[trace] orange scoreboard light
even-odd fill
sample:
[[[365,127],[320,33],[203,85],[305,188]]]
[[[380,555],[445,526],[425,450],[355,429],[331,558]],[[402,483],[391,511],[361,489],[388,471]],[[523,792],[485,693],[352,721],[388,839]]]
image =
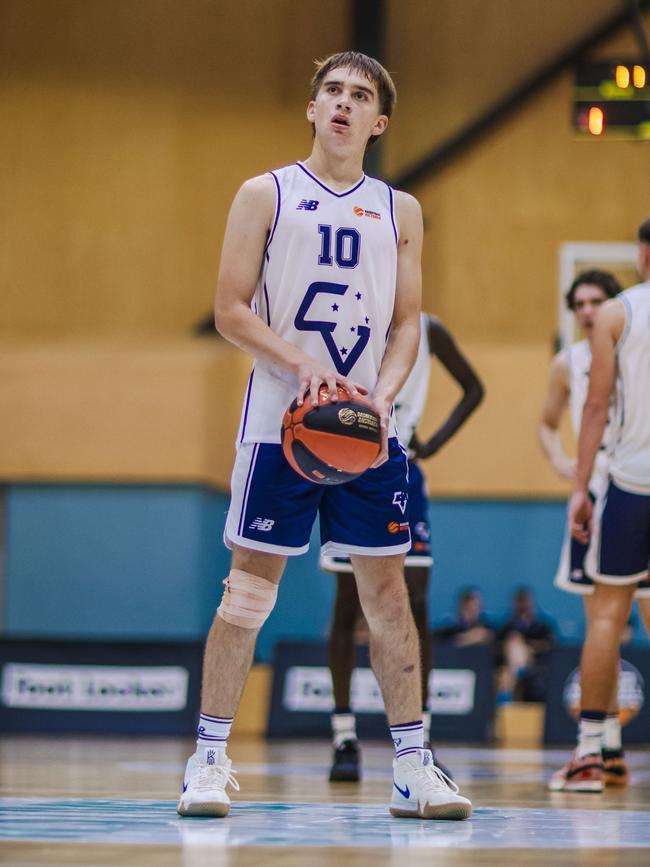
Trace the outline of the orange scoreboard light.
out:
[[[609,60],[581,64],[576,68],[573,109],[573,124],[580,138],[599,139],[611,138],[645,140],[650,141],[650,65],[636,60]]]

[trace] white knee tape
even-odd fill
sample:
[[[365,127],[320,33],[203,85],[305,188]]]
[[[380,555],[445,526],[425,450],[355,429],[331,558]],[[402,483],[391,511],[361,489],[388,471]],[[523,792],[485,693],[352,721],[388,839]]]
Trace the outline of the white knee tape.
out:
[[[278,586],[267,580],[244,571],[233,569],[224,581],[225,589],[217,614],[224,620],[233,625],[248,629],[256,629],[261,627],[273,609],[277,598]]]

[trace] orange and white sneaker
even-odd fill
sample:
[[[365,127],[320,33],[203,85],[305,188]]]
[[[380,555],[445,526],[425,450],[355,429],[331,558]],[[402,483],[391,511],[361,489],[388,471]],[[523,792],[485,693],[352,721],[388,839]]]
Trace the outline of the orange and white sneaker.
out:
[[[576,792],[602,792],[604,788],[603,760],[600,754],[591,754],[580,758],[574,753],[567,764],[561,769],[553,774],[548,785],[549,791]]]
[[[606,786],[624,786],[628,784],[629,780],[629,773],[623,750],[612,750],[602,749],[603,771],[603,781]]]

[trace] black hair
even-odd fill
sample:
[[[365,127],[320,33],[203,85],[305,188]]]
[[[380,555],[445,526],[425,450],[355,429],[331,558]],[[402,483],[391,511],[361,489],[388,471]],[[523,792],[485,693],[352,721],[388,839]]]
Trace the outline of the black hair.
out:
[[[599,287],[609,299],[614,297],[623,289],[615,276],[609,272],[598,270],[583,271],[575,278],[565,297],[568,308],[571,310],[575,310],[575,294],[578,288],[583,285],[594,285]]]
[[[650,244],[650,216],[643,221],[639,227],[638,232],[638,239],[640,243]]]

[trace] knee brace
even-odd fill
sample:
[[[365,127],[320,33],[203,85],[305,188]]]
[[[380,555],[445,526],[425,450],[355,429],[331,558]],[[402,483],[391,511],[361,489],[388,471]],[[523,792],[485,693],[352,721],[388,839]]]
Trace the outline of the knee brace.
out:
[[[262,626],[272,611],[276,601],[278,589],[278,585],[274,584],[266,579],[255,576],[245,571],[233,569],[224,581],[225,589],[217,614],[224,620],[233,625],[248,629],[257,629]]]

